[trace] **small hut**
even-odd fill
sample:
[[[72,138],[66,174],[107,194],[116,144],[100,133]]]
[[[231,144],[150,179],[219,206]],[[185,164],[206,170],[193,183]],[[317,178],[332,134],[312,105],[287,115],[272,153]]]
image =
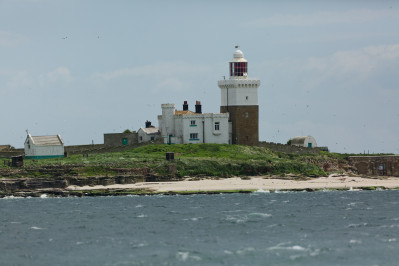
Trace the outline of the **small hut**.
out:
[[[291,141],[291,145],[295,146],[304,147],[314,148],[318,146],[317,145],[315,138],[311,136],[301,136],[299,137],[294,137]]]
[[[42,136],[31,136],[31,134],[28,134],[24,144],[25,158],[28,159],[43,159],[59,157],[64,157],[64,143],[60,135]]]

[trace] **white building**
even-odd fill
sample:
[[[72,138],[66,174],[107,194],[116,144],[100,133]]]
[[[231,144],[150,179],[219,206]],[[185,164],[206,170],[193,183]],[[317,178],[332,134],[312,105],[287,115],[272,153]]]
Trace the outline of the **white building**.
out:
[[[60,157],[64,157],[64,143],[60,135],[44,136],[32,136],[28,134],[24,144],[25,158],[28,159],[42,159]]]
[[[185,101],[183,105],[183,110],[181,111],[175,110],[175,104],[162,104],[162,115],[158,115],[159,126],[161,134],[164,139],[164,143],[171,144],[202,143],[206,143],[229,144],[229,121],[228,123],[229,113],[202,113],[202,107],[198,100],[196,104],[196,112],[189,111],[187,102]]]
[[[146,121],[145,126],[145,128],[140,128],[138,131],[138,143],[146,142],[150,141],[154,141],[160,138],[160,133],[159,128],[152,126],[150,121]]]
[[[315,138],[311,136],[299,136],[301,137],[296,137],[291,140],[291,145],[295,146],[306,147],[313,148],[317,147],[317,144]]]

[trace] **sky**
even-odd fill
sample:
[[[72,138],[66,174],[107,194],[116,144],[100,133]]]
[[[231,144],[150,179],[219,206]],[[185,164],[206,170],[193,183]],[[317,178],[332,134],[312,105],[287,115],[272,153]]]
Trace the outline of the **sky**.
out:
[[[327,146],[331,152],[350,153],[399,153],[399,3],[395,1],[235,1],[209,1],[45,0],[0,0],[0,145],[8,144],[22,149],[27,129],[33,136],[61,134],[66,145],[103,143],[103,133],[122,133],[125,129],[138,130],[148,120],[157,126],[162,103],[175,103],[178,109],[182,108],[183,101],[188,100],[190,110],[194,110],[195,101],[200,100],[205,113],[220,111],[220,91],[216,82],[228,74],[228,64],[238,44],[248,62],[248,77],[262,80],[258,91],[259,103],[259,137],[261,141],[284,143],[296,136],[312,135],[320,146]]]

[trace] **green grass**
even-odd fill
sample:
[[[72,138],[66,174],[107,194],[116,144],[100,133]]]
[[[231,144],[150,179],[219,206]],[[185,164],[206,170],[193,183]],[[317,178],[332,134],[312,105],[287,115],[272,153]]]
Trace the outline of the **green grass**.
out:
[[[114,176],[118,173],[114,168],[147,168],[162,176],[168,176],[168,164],[175,164],[177,169],[177,177],[192,176],[205,176],[222,177],[263,175],[267,174],[282,175],[290,173],[308,176],[323,176],[327,174],[321,167],[324,163],[335,163],[339,161],[344,162],[347,155],[342,155],[325,152],[318,154],[311,154],[297,155],[274,152],[267,148],[220,144],[180,144],[174,145],[152,144],[121,152],[94,154],[89,154],[88,158],[77,154],[67,158],[58,158],[38,160],[24,160],[24,169],[30,169],[29,176],[33,177],[47,174],[37,169],[50,166],[63,168],[69,167],[74,169],[73,173],[82,176],[94,176],[99,175]],[[165,152],[174,152],[175,160],[170,162],[165,159]],[[0,170],[8,167],[0,163]]]

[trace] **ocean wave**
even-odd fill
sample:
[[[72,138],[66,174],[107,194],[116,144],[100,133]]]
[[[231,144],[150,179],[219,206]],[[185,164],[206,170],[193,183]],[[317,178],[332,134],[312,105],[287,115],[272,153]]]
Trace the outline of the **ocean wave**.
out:
[[[180,251],[178,253],[177,251],[176,258],[180,261],[185,262],[189,260],[197,261],[201,261],[203,259],[200,256],[196,255],[190,254],[190,252],[186,251],[187,252]]]
[[[273,215],[266,213],[250,213],[249,216],[254,216],[266,218],[266,217],[270,217]]]
[[[36,227],[38,226],[33,226],[29,229],[38,230],[43,230],[46,228]]]
[[[368,223],[361,223],[357,224],[350,224],[346,227],[349,228],[355,228],[364,227],[368,226]]]
[[[275,246],[268,248],[268,250],[284,250],[301,251],[305,251],[310,250],[299,245],[292,245],[292,247],[290,242],[284,242],[286,243],[281,243]]]
[[[255,191],[253,192],[255,193],[270,193],[270,190],[267,190],[259,189]]]

